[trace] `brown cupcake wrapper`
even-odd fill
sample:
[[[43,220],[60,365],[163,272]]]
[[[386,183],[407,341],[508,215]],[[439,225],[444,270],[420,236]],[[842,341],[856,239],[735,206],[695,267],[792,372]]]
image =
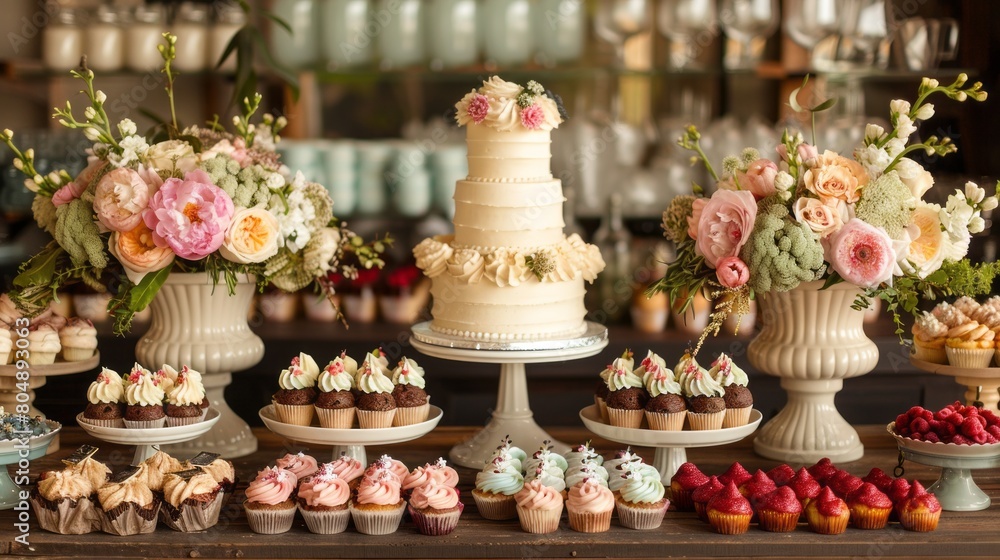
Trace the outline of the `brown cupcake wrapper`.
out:
[[[846,531],[849,521],[849,515],[845,515],[833,517],[818,515],[808,517],[808,523],[811,530],[820,534],[833,535],[840,534]]]
[[[659,508],[637,507],[631,506],[620,499],[616,501],[616,509],[620,524],[624,527],[637,530],[649,530],[659,528],[669,506],[669,500],[663,500],[663,505]]]
[[[650,429],[664,431],[679,431],[683,429],[685,419],[687,418],[687,412],[683,411],[671,413],[645,411],[645,417]]]
[[[312,419],[314,412],[314,405],[288,405],[282,404],[272,401],[273,403],[278,420],[283,423],[302,426],[308,426],[312,423]]]
[[[225,494],[219,490],[212,500],[203,502],[185,501],[179,508],[175,508],[171,504],[164,502],[160,510],[160,518],[169,528],[182,532],[193,532],[205,530],[217,524]]]
[[[864,512],[852,508],[850,514],[850,524],[859,529],[871,530],[884,528],[888,523],[892,508],[879,509],[873,508],[866,508]]]
[[[761,529],[770,532],[790,532],[795,530],[801,514],[799,513],[779,512],[763,510],[758,510],[756,513],[758,517],[759,524]]]
[[[675,507],[679,511],[693,511],[695,506],[693,501],[691,498],[693,491],[681,489],[677,491],[671,484],[670,491],[670,498]]]
[[[31,501],[36,520],[41,528],[47,531],[59,534],[86,534],[99,529],[101,524],[97,508],[89,497],[76,500],[64,499],[54,503],[36,494],[32,496]]]
[[[429,415],[429,409],[430,405],[429,402],[416,407],[397,407],[395,414],[392,420],[392,426],[403,426],[417,424],[426,421]]]
[[[708,516],[709,522],[716,532],[725,535],[734,535],[746,533],[749,528],[752,515],[742,514],[726,514],[716,511],[708,511]]]
[[[352,506],[349,508],[354,525],[358,532],[369,535],[385,535],[395,533],[399,526],[406,508],[404,504],[394,510],[373,510],[357,509]]]
[[[689,426],[691,430],[714,430],[721,429],[725,416],[725,410],[713,413],[698,413],[690,411],[687,412]]]
[[[567,508],[570,528],[577,532],[588,533],[596,533],[608,531],[610,528],[612,513],[615,509],[613,508],[603,512],[598,513],[588,512],[575,512]]]
[[[540,510],[523,508],[518,505],[516,508],[519,523],[523,531],[534,534],[545,534],[554,532],[558,529],[563,507],[560,502],[560,507],[555,509],[547,510]]]
[[[369,411],[357,409],[358,422],[361,429],[373,429],[388,428],[393,425],[393,419],[396,414],[398,409],[393,409],[386,411]]]
[[[640,428],[643,420],[645,411],[641,409],[632,410],[628,409],[618,409],[609,407],[607,408],[610,425],[618,427],[636,429]]]
[[[319,420],[320,426],[325,428],[342,429],[349,429],[353,427],[356,411],[355,407],[339,409],[330,409],[315,407],[315,412]]]
[[[338,510],[310,511],[300,506],[298,509],[301,514],[309,531],[315,534],[337,534],[345,531],[351,518],[351,514],[349,508],[345,508]]]
[[[281,534],[289,531],[294,521],[296,511],[295,507],[284,509],[254,509],[246,508],[244,503],[244,509],[250,529],[255,533],[260,534]]]
[[[101,530],[106,533],[119,536],[126,536],[151,533],[155,531],[161,502],[158,498],[154,497],[153,502],[148,506],[143,508],[132,502],[126,502],[108,511],[98,509]]]
[[[694,509],[699,520],[703,522],[708,523],[709,521],[707,513],[707,504],[700,502],[693,502]]]
[[[750,414],[752,410],[752,406],[747,407],[735,408],[726,408],[722,428],[729,428],[743,426],[749,423]]]
[[[517,517],[516,502],[513,496],[493,497],[483,497],[476,492],[472,493],[478,511],[484,519],[500,521],[513,519]]]
[[[910,531],[921,532],[928,532],[936,530],[938,525],[941,511],[924,513],[910,512],[899,512],[900,523],[903,528]]]

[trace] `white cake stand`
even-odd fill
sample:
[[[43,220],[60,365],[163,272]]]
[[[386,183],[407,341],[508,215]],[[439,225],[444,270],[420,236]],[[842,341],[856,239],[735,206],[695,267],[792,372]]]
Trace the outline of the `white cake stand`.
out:
[[[991,410],[995,413],[1000,413],[998,406],[1000,402],[1000,367],[972,368],[966,368],[942,364],[937,364],[910,357],[911,364],[921,370],[940,375],[952,377],[957,383],[966,387],[965,399],[968,406],[978,399],[983,404],[983,408]]]
[[[21,457],[22,449],[18,440],[7,440],[0,442],[0,510],[12,509],[20,503],[20,488],[9,475],[7,465],[17,465],[22,458],[30,461],[44,456],[49,445],[58,434],[62,426],[57,422],[49,420],[47,422],[51,430],[48,434],[29,438],[27,456]]]
[[[655,447],[654,465],[660,473],[663,484],[669,486],[671,479],[681,465],[687,461],[686,448],[709,447],[737,442],[752,434],[761,422],[762,414],[756,409],[751,411],[749,423],[743,426],[713,430],[689,430],[669,431],[644,429],[622,428],[609,425],[602,420],[597,405],[590,405],[580,411],[580,418],[588,429],[595,434],[609,440],[629,445]]]
[[[934,494],[945,511],[977,511],[989,508],[991,504],[991,498],[977,486],[971,474],[971,470],[1000,468],[1000,444],[968,445],[938,443],[915,440],[897,435],[894,431],[894,422],[887,425],[887,430],[895,439],[900,451],[901,458],[920,464],[942,468],[939,480],[926,489]]]
[[[332,459],[335,460],[343,454],[357,459],[363,466],[368,464],[365,445],[386,445],[407,442],[424,436],[435,428],[443,416],[443,412],[438,406],[429,406],[428,420],[420,423],[404,426],[376,429],[367,429],[353,428],[343,429],[325,428],[318,426],[301,426],[279,422],[272,403],[260,409],[259,416],[270,431],[294,442],[333,447]]]
[[[568,445],[555,441],[534,421],[528,394],[525,364],[558,362],[585,358],[599,353],[608,345],[607,330],[602,324],[588,322],[586,331],[577,337],[537,341],[505,342],[472,341],[431,331],[429,321],[412,326],[411,346],[426,355],[454,361],[501,364],[501,369],[497,402],[490,421],[485,428],[466,441],[454,446],[449,453],[450,462],[466,467],[480,469],[489,458],[501,439],[508,435],[520,448],[535,449],[548,439],[556,453],[566,453],[569,449]]]
[[[203,421],[192,424],[180,426],[145,429],[115,428],[102,427],[91,424],[83,417],[83,413],[78,414],[76,418],[78,424],[90,435],[95,438],[109,443],[136,446],[131,465],[136,466],[155,454],[158,446],[185,442],[195,439],[209,431],[219,420],[221,416],[219,410],[210,407],[206,417]]]

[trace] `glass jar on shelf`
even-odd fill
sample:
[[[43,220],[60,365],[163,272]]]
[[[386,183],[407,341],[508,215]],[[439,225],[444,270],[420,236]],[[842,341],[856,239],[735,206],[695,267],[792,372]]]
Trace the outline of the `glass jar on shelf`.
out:
[[[538,12],[531,17],[535,25],[534,34],[538,50],[537,57],[542,64],[549,66],[577,61],[582,54],[586,32],[586,4],[578,0],[539,0],[534,9]]]
[[[87,56],[88,67],[95,71],[110,72],[121,70],[124,65],[126,44],[125,39],[125,25],[127,21],[127,12],[109,5],[103,5],[97,8],[86,28],[84,52]]]
[[[320,34],[317,16],[318,11],[315,0],[273,0],[271,7],[272,13],[287,23],[292,32],[272,22],[269,31],[269,42],[271,53],[277,63],[289,68],[296,69],[310,67],[316,64],[319,51],[318,47]]]
[[[207,66],[210,70],[215,68],[232,39],[247,22],[246,14],[238,3],[228,1],[217,4],[215,10],[215,19],[210,29]],[[219,70],[225,72],[232,72],[236,71],[237,58],[235,52],[229,55],[223,63],[219,66]]]
[[[172,27],[173,33],[177,36],[176,55],[173,65],[178,70],[185,72],[200,72],[206,70],[208,62],[209,8],[204,4],[193,2],[184,2],[178,7]]]
[[[424,2],[420,0],[382,0],[379,4],[379,13],[388,13],[393,15],[387,19],[378,36],[378,46],[382,67],[388,69],[417,65],[425,60],[425,47]]]
[[[532,32],[532,3],[528,0],[485,0],[481,6],[485,11],[485,20],[490,23],[481,31],[485,34],[484,56],[490,63],[502,66],[522,65],[529,60],[534,50],[534,44]]]
[[[67,71],[78,67],[80,59],[83,54],[84,31],[80,23],[80,15],[75,9],[63,8],[56,11],[43,31],[43,62],[48,69],[56,71]]]
[[[479,53],[477,33],[477,0],[430,0],[427,8],[428,44],[432,69],[442,69],[469,65],[475,63]]]
[[[370,0],[322,0],[319,8],[320,26],[321,55],[328,67],[332,69],[362,66],[371,62],[374,57],[374,43],[376,39],[372,35],[370,29],[366,30],[366,26],[371,22],[372,8]]]
[[[157,71],[163,63],[156,46],[164,41],[162,35],[166,30],[165,12],[162,6],[157,4],[150,4],[136,7],[133,13],[132,20],[126,29],[125,66],[130,70],[138,72],[148,72]]]

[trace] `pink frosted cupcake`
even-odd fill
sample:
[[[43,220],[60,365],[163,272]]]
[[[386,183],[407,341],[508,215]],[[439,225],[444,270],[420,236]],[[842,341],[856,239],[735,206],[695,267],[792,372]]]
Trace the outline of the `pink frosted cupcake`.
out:
[[[280,534],[288,531],[293,523],[296,510],[296,506],[291,494],[296,489],[297,479],[293,473],[280,467],[273,468],[265,467],[250,484],[246,491],[246,500],[243,504],[251,530],[260,534]]]
[[[331,463],[334,474],[348,483],[352,490],[356,488],[365,470],[363,465],[355,458],[344,455]]]
[[[525,532],[536,534],[545,534],[557,531],[563,507],[563,498],[561,493],[542,484],[541,480],[537,479],[525,483],[522,489],[515,495],[516,509],[520,525]]]
[[[603,532],[610,529],[611,515],[615,508],[615,499],[611,491],[597,478],[588,478],[570,488],[566,504],[570,527],[577,532],[592,533]]]
[[[419,532],[424,535],[437,536],[449,534],[454,530],[464,509],[464,505],[460,502],[457,490],[440,482],[432,477],[427,483],[414,489],[410,498],[408,510]]]
[[[393,533],[397,530],[406,508],[406,503],[401,496],[400,478],[391,472],[388,463],[381,458],[363,476],[350,506],[351,515],[356,529],[361,533],[371,535],[384,535]]]
[[[433,480],[439,484],[453,488],[457,486],[459,478],[457,472],[452,468],[447,466],[443,458],[439,458],[437,462],[425,464],[424,466],[419,466],[414,469],[403,478],[402,483],[402,492],[407,496],[418,487],[426,485]]]
[[[392,458],[387,455],[382,455],[379,460],[371,464],[364,474],[367,476],[376,474],[378,470],[386,469],[398,479],[401,485],[403,480],[410,474],[407,466],[400,461]]]
[[[295,475],[298,480],[302,480],[318,471],[317,460],[300,452],[296,454],[287,454],[276,461],[276,466],[286,470]]]
[[[299,484],[297,494],[298,510],[302,515],[310,532],[318,534],[334,534],[344,532],[350,519],[349,502],[351,492],[347,482],[335,474],[333,463],[324,463],[316,473]]]

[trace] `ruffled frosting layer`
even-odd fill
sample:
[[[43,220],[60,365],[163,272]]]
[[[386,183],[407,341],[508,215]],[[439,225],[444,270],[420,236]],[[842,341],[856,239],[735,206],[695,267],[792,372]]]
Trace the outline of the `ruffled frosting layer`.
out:
[[[297,496],[309,506],[316,507],[335,507],[344,505],[350,497],[350,489],[346,481],[335,474],[331,468],[325,468],[299,485]]]
[[[134,503],[143,508],[151,504],[153,500],[153,493],[139,476],[135,476],[123,482],[108,484],[98,489],[98,498],[102,508],[106,511],[112,510],[123,503]]]
[[[179,507],[184,501],[193,496],[209,494],[215,491],[220,486],[211,476],[206,473],[199,473],[187,479],[173,474],[168,474],[164,479],[163,491],[165,500],[174,507]]]
[[[48,474],[45,479],[38,482],[38,492],[45,500],[56,501],[63,499],[77,500],[89,496],[93,491],[93,487],[87,478],[67,471],[57,471]]]
[[[93,404],[104,403],[121,403],[124,399],[124,388],[123,381],[120,375],[115,371],[103,367],[96,380],[89,386],[87,394],[88,401]]]
[[[417,509],[427,509],[446,510],[456,507],[459,501],[458,493],[454,488],[444,485],[434,480],[432,480],[425,485],[418,487],[414,490],[409,502],[411,506]]]
[[[246,491],[247,501],[270,505],[274,505],[284,502],[289,499],[298,482],[295,474],[280,467],[275,468],[265,467],[250,484]]]
[[[544,485],[538,479],[530,482],[525,483],[523,488],[515,495],[515,499],[519,507],[529,510],[540,510],[547,511],[562,508],[563,498],[559,491]]]
[[[567,506],[570,510],[579,513],[588,513],[597,514],[609,511],[614,508],[614,498],[612,493],[607,487],[602,485],[596,479],[589,479],[581,483],[575,485],[568,491]]]

